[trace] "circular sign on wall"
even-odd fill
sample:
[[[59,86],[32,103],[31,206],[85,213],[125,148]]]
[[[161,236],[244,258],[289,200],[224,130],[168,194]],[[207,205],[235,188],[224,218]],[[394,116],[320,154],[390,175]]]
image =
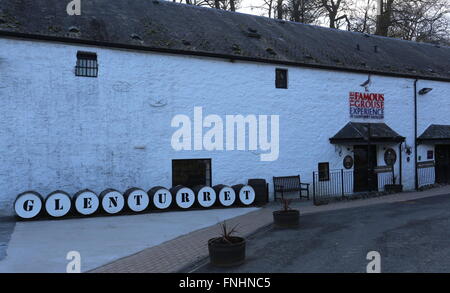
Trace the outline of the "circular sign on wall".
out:
[[[179,207],[183,209],[187,209],[191,207],[194,204],[195,200],[195,195],[193,191],[189,188],[181,186],[178,186],[171,189],[172,194],[176,193],[175,194],[175,197],[176,203]]]
[[[384,156],[384,160],[387,166],[393,166],[395,164],[397,157],[396,152],[391,148],[390,148],[386,150]]]
[[[128,208],[133,211],[136,212],[141,212],[148,208],[149,202],[149,198],[148,194],[144,191],[138,188],[131,188],[126,191],[124,195],[126,199]]]
[[[74,195],[75,201],[75,208],[77,212],[83,215],[91,215],[95,213],[98,209],[100,204],[98,196],[93,191],[89,190],[84,190],[80,191]]]
[[[68,214],[71,208],[72,202],[70,197],[66,192],[62,191],[56,191],[48,195],[45,201],[45,208],[47,213],[51,216],[57,218],[62,217]]]
[[[196,190],[197,196],[197,200],[201,207],[207,208],[213,206],[216,200],[216,193],[214,189],[208,186],[204,186]]]
[[[124,208],[125,202],[124,198],[122,194],[116,190],[111,189],[107,189],[100,194],[101,201],[101,205],[104,211],[109,214],[114,214],[118,213]]]
[[[236,194],[233,188],[223,185],[218,185],[214,186],[214,189],[222,206],[227,207],[233,205],[236,199]]]
[[[250,186],[248,185],[244,185],[241,184],[233,186],[233,188],[238,195],[240,202],[244,205],[251,205],[255,200],[255,193],[254,189]]]
[[[43,201],[42,197],[39,193],[32,191],[28,191],[18,195],[14,203],[14,207],[16,215],[23,219],[31,219],[37,216],[42,211]]]
[[[348,155],[344,157],[343,161],[343,165],[345,169],[351,169],[353,167],[354,161],[352,156]]]
[[[148,193],[154,206],[158,209],[165,209],[169,208],[172,202],[172,195],[169,190],[163,187],[159,186],[155,187],[154,187],[148,191]]]

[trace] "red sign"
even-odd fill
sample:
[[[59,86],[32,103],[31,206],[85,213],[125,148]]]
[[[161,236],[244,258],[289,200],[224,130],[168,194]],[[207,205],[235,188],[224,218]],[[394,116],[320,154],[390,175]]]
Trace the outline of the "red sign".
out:
[[[350,92],[349,98],[350,112],[350,118],[361,118],[384,119],[384,94],[371,93]]]

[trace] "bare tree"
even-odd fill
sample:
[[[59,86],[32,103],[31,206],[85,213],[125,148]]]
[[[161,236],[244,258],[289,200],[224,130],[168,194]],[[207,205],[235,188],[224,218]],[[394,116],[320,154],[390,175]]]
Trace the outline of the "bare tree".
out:
[[[184,3],[190,5],[200,6],[204,6],[217,9],[235,11],[238,9],[240,4],[242,0],[177,0],[172,0],[173,2]]]
[[[319,0],[322,7],[324,9],[328,19],[329,27],[332,28],[339,28],[342,24],[343,20],[347,25],[347,29],[350,29],[350,22],[348,17],[345,11],[349,9],[350,4],[352,3],[351,0]]]
[[[326,25],[332,28],[346,29],[359,32],[369,33],[415,41],[439,43],[450,45],[450,9],[449,0],[264,0],[262,5],[253,7],[263,11],[268,17],[318,25]],[[239,9],[242,0],[172,0],[192,5],[205,6],[218,9],[235,11]],[[377,14],[377,6],[381,8]]]
[[[448,44],[450,31],[450,6],[448,0],[378,0],[380,6],[380,15],[377,16],[377,24],[375,34],[379,35],[423,42],[432,42]]]
[[[413,0],[411,1],[398,1],[397,5],[393,8],[392,17],[392,23],[389,31],[388,36],[400,38],[407,40],[412,40],[422,42],[434,42],[439,43],[448,41],[450,28],[450,19],[445,15],[450,13],[450,6],[447,0]]]
[[[277,19],[283,19],[283,11],[284,9],[283,4],[283,0],[277,0],[276,9],[277,15]]]
[[[351,31],[354,31],[364,33],[374,33],[377,25],[376,20],[373,16],[376,16],[376,2],[379,0],[367,0],[364,4],[357,6],[348,12],[351,25]]]
[[[393,8],[394,0],[376,0],[379,2],[377,3],[378,7],[377,24],[375,34],[377,35],[388,36],[389,29],[392,24]]]
[[[323,16],[323,11],[321,11],[321,7],[320,3],[316,0],[289,0],[287,6],[287,18],[292,21],[306,23],[315,23],[319,24],[320,21]]]

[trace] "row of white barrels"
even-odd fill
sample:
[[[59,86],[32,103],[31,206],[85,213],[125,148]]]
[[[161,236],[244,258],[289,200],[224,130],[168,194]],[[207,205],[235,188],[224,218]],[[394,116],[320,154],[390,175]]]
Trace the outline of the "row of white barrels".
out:
[[[38,193],[34,191],[29,191],[19,194],[16,199],[14,205],[15,212],[17,216],[23,219],[33,219],[45,213],[49,216],[55,218],[61,218],[71,213],[75,213],[84,216],[89,216],[101,212],[111,215],[117,214],[126,210],[137,213],[148,211],[152,209],[159,210],[165,210],[171,208],[188,209],[193,207],[208,208],[215,206],[230,207],[234,205],[248,206],[254,203],[255,199],[255,191],[251,186],[239,184],[231,187],[224,185],[217,185],[213,187],[205,186],[199,186],[192,189],[182,186],[178,186],[174,187],[169,190],[161,186],[154,187],[147,192],[138,188],[133,188],[129,189],[123,194],[116,190],[112,189],[104,190],[99,196],[94,192],[90,190],[83,190],[78,192],[71,197],[69,194],[63,191],[56,191],[49,194],[45,199]]]

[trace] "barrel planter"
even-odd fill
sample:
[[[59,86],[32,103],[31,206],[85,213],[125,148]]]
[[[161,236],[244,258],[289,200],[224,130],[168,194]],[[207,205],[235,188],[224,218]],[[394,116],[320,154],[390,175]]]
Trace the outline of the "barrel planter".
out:
[[[127,205],[128,210],[133,211],[131,212],[137,213],[145,211],[148,207],[150,202],[149,197],[149,195],[144,190],[137,188],[129,188],[124,194],[125,201]]]
[[[238,237],[230,237],[231,243],[224,240],[223,237],[216,237],[218,238],[213,238],[208,241],[208,246],[210,261],[212,265],[220,267],[228,267],[241,265],[245,262],[246,242],[244,238]]]
[[[18,195],[14,203],[14,207],[15,213],[20,219],[26,220],[35,219],[41,215],[44,203],[43,198],[38,192],[32,191],[27,191]]]
[[[249,206],[253,204],[255,200],[255,192],[253,188],[251,186],[242,184],[237,184],[239,185],[235,185],[231,188],[233,188],[236,194],[236,195],[239,199],[240,204],[243,206]]]
[[[249,179],[248,181],[248,185],[252,187],[254,189],[255,193],[255,205],[262,206],[268,203],[269,202],[269,198],[268,185],[265,179]]]
[[[124,197],[119,191],[112,189],[105,189],[100,195],[100,201],[102,209],[105,213],[111,215],[116,214],[122,211],[125,205],[125,201]]]
[[[219,205],[223,207],[229,207],[231,206],[235,203],[236,199],[236,194],[233,188],[230,187],[226,185],[217,185],[213,187],[216,193],[218,200],[216,201],[216,205]]]
[[[63,191],[58,190],[51,193],[46,197],[45,202],[45,209],[48,215],[54,218],[60,218],[65,216],[71,211],[72,207],[72,200],[69,194]]]
[[[299,216],[300,214],[298,210],[280,210],[278,211],[274,211],[273,214],[274,224],[276,227],[283,228],[295,228],[299,226]]]
[[[172,196],[175,200],[176,207],[180,208],[181,209],[188,209],[192,207],[194,205],[195,201],[195,195],[192,189],[180,185],[170,189]]]
[[[148,192],[150,202],[155,209],[159,210],[163,210],[167,209],[171,206],[172,202],[172,196],[171,192],[167,189],[161,186],[158,186],[151,188]]]
[[[212,187],[208,186],[197,186],[193,188],[193,192],[195,193],[197,206],[201,208],[209,208],[213,206],[215,204],[217,196],[216,197],[216,192]]]
[[[100,205],[100,202],[97,194],[89,189],[85,189],[78,192],[74,195],[74,206],[76,211],[80,214],[84,216],[87,216],[95,214],[98,210]]]

